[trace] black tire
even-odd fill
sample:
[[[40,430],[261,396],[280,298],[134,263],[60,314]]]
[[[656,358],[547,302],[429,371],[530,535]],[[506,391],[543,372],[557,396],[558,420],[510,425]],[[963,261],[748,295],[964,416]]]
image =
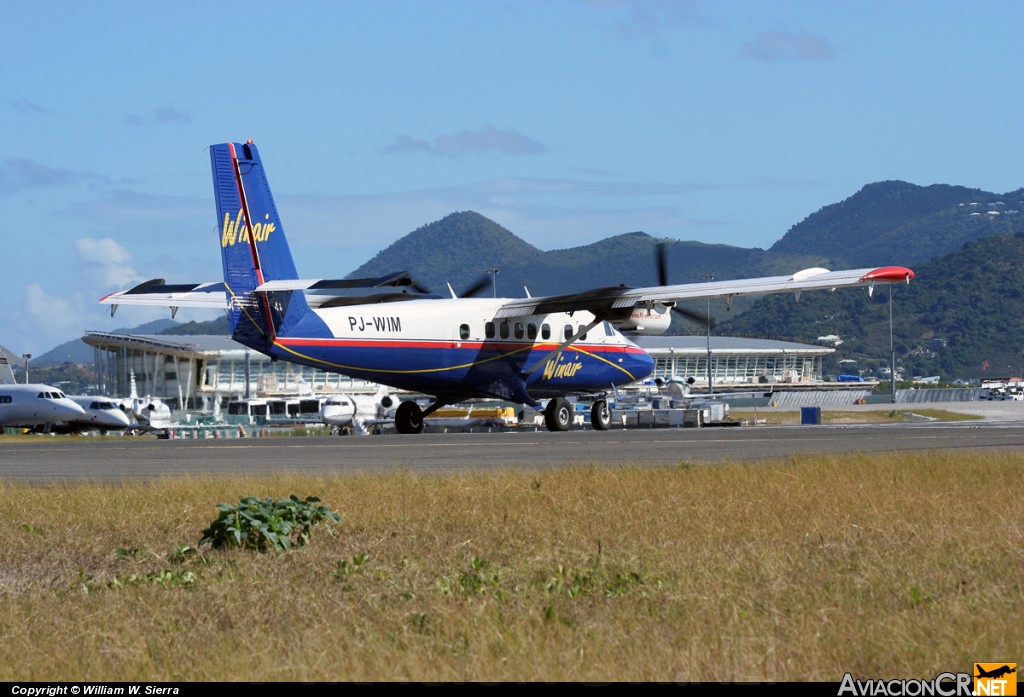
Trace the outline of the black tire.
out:
[[[395,423],[398,433],[403,434],[417,434],[422,432],[423,428],[423,419],[422,410],[416,402],[412,401],[404,401],[398,407],[395,414]]]
[[[554,432],[568,431],[572,423],[573,412],[571,406],[567,400],[559,397],[550,400],[545,410],[545,424],[548,430]]]
[[[601,399],[594,402],[591,412],[591,423],[594,430],[609,430],[611,423],[611,414],[606,400]]]

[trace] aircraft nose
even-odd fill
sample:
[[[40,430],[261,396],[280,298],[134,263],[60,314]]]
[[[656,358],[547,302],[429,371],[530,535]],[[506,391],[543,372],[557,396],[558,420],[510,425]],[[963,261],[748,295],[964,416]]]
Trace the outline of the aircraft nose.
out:
[[[641,380],[645,378],[653,372],[654,364],[653,358],[645,352],[644,353],[634,354],[631,355],[629,361],[631,365],[630,371],[634,376],[636,380]]]
[[[55,400],[54,406],[62,418],[71,419],[78,419],[86,415],[85,411],[81,406],[69,399]]]

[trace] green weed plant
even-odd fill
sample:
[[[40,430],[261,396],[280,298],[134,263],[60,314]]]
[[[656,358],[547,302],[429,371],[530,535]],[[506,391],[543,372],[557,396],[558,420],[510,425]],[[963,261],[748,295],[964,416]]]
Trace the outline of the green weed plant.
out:
[[[273,549],[286,551],[295,546],[307,545],[313,527],[322,522],[340,524],[341,518],[339,514],[322,505],[319,498],[312,496],[302,499],[294,494],[286,498],[259,498],[252,496],[243,498],[235,505],[223,503],[218,505],[219,515],[203,532],[198,545],[209,544],[215,548],[240,547],[264,552]]]

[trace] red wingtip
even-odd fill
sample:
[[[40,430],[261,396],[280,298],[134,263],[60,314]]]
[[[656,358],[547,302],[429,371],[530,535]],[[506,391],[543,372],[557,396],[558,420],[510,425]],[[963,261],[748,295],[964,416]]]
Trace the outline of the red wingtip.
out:
[[[874,269],[860,278],[863,280],[871,280],[897,282],[908,281],[914,278],[915,274],[911,269],[899,266],[888,266]]]

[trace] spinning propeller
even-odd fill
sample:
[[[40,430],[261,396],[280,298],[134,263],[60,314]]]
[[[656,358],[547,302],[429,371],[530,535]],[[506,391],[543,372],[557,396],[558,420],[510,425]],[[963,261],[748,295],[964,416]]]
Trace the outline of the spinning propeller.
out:
[[[675,313],[702,326],[712,328],[716,325],[713,317],[703,313],[683,308],[673,305],[670,309]],[[656,259],[658,278],[658,284],[662,286],[668,285],[667,276],[667,250],[668,244],[665,242],[659,242],[656,247]]]

